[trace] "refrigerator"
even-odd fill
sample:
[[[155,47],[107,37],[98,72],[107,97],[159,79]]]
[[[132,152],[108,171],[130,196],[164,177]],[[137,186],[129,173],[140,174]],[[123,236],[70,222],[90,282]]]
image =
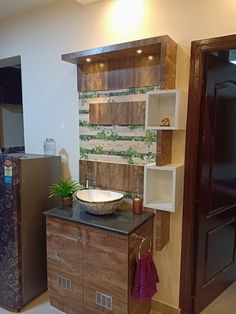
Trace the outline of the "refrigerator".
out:
[[[46,236],[45,219],[43,212],[55,206],[53,200],[48,198],[50,185],[59,181],[61,173],[61,160],[59,156],[51,156],[24,154],[4,154],[0,156],[0,306],[13,310],[19,311],[23,306],[35,297],[47,289],[46,254]]]

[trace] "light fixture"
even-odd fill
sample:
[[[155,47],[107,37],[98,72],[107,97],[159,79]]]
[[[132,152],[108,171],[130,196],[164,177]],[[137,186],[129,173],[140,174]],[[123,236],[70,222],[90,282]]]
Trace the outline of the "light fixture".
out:
[[[139,32],[138,30],[141,26],[145,15],[145,3],[149,1],[141,0],[117,0],[115,1],[111,1],[110,10],[108,10],[109,26],[112,37],[116,35],[116,34],[121,35],[133,35]],[[140,30],[141,32],[141,27]]]
[[[137,52],[139,54],[143,53],[142,52],[142,49],[138,49]]]
[[[86,62],[91,62],[91,58],[86,58]]]
[[[153,60],[154,57],[151,55],[149,56],[148,57],[148,58],[150,61]]]

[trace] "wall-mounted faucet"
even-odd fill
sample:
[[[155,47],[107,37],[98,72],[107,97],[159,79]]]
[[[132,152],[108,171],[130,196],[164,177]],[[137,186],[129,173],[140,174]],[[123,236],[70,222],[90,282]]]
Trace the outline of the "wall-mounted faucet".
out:
[[[89,189],[90,187],[89,182],[93,183],[92,184],[92,187],[95,188],[96,186],[96,182],[93,180],[89,179],[87,175],[85,177],[85,189]]]

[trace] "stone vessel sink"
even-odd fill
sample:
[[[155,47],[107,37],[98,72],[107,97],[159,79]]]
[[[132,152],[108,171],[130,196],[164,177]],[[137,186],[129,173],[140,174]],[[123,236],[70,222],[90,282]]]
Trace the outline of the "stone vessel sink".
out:
[[[86,211],[93,214],[100,215],[105,215],[110,214],[115,211],[116,208],[121,204],[124,197],[122,193],[110,191],[109,190],[91,189],[84,189],[86,190],[81,190],[76,193],[76,196],[79,203],[85,206]]]

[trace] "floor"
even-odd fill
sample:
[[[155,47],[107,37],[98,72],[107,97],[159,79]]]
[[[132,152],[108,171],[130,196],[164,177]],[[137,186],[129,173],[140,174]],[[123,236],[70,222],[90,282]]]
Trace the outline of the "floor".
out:
[[[33,301],[22,310],[21,313],[34,314],[61,314],[64,313],[50,306],[48,299],[48,295],[49,294],[45,293],[43,294]],[[11,313],[12,314],[12,312],[10,312],[1,308],[0,309],[0,314],[7,314]]]
[[[236,312],[236,282],[232,285],[221,295],[211,304],[203,311],[199,314],[220,314],[224,313],[229,314],[235,314]],[[48,299],[48,294],[44,293],[24,308],[20,313],[33,314],[62,314],[62,312],[50,306]],[[8,314],[13,313],[1,308],[0,309],[0,314]],[[156,312],[151,310],[150,314],[159,314]]]
[[[203,311],[199,314],[223,314],[221,313],[230,314],[235,314],[236,312],[236,282],[233,284],[223,293],[214,301]]]

